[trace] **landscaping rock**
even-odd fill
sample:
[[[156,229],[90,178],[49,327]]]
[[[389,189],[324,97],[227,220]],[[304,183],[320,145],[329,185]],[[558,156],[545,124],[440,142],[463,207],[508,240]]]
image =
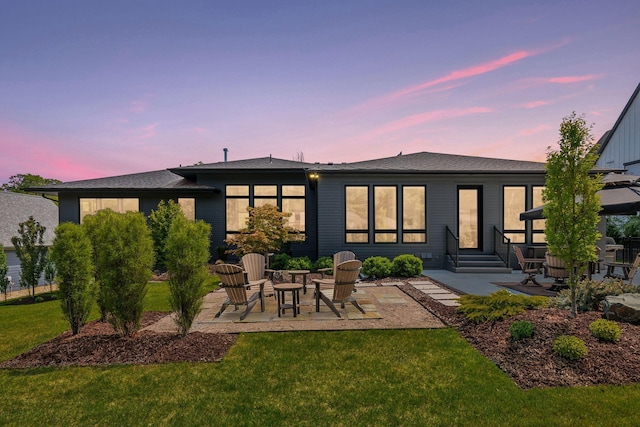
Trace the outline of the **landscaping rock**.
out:
[[[604,317],[609,320],[620,321],[636,325],[640,325],[640,294],[636,293],[626,293],[616,296],[607,296],[604,301],[603,304]]]

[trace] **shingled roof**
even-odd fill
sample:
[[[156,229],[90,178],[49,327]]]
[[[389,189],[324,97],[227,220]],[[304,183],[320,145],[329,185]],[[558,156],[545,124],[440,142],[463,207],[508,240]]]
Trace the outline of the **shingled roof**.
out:
[[[211,191],[213,187],[198,184],[174,173],[168,170],[155,171],[110,177],[77,181],[63,183],[31,188],[32,191],[37,191],[56,192],[60,190],[88,190],[109,189],[132,190],[169,190],[173,189],[188,190],[204,190]]]
[[[329,164],[315,164],[312,168],[319,171],[335,171],[344,172],[373,171],[381,173],[413,172],[420,173],[544,173],[546,163],[467,156],[424,152],[410,154],[351,163]]]
[[[39,196],[10,192],[4,191],[0,191],[0,244],[3,248],[10,249],[14,248],[10,238],[17,236],[20,223],[28,220],[31,215],[32,217],[46,228],[44,238],[45,245],[51,245],[55,236],[54,231],[58,224],[58,206],[52,201]]]

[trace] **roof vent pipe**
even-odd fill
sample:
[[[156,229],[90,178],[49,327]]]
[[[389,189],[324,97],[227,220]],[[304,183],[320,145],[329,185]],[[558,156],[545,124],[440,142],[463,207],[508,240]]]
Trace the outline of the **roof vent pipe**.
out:
[[[223,148],[224,156],[224,160],[225,164],[227,162],[227,158],[228,148]]]
[[[272,162],[272,156],[270,153],[269,160],[270,165]]]

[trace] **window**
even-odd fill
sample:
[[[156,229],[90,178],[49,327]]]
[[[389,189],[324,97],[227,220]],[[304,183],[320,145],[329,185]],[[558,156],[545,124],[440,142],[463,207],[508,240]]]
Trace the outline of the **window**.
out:
[[[346,233],[346,243],[368,243],[368,186],[347,186],[345,190]]]
[[[86,215],[90,215],[100,210],[109,208],[116,212],[121,213],[130,211],[139,212],[139,198],[80,198],[80,222]]]
[[[185,217],[189,220],[195,220],[195,198],[178,198],[178,203]]]
[[[254,185],[254,200],[253,207],[260,207],[268,204],[271,205],[276,206],[278,205],[277,198],[277,192],[278,188],[277,185]]]
[[[279,186],[274,184],[271,185],[226,185],[226,233],[228,238],[246,226],[248,215],[248,206],[259,207],[267,205],[279,206],[279,195],[281,202],[281,212],[291,213],[287,225],[305,233],[306,225],[305,185],[282,185],[278,194]]]
[[[506,237],[510,238],[512,243],[525,243],[526,239],[526,235],[525,222],[520,220],[519,214],[526,210],[526,186],[505,186],[503,189],[503,230]]]
[[[544,233],[545,229],[545,219],[541,219],[537,220],[532,220],[532,243],[546,243],[546,237]],[[542,193],[544,186],[532,186],[532,204],[531,208],[539,207],[543,205]]]
[[[226,185],[226,233],[228,238],[246,226],[246,220],[248,219],[249,195],[249,185]]]
[[[306,221],[305,214],[305,185],[282,185],[282,212],[291,213],[291,215],[288,219],[288,226],[289,226],[301,232],[305,232],[305,225]]]
[[[424,186],[404,186],[402,189],[402,208],[403,222],[402,239],[403,243],[426,243],[426,191]]]
[[[397,190],[395,186],[374,186],[374,222],[375,226],[374,243],[397,243]]]

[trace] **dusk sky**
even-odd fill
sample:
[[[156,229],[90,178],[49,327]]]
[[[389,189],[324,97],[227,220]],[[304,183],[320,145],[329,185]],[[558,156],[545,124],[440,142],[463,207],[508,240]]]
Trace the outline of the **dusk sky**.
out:
[[[573,111],[584,115],[596,139],[612,127],[640,80],[640,0],[574,1],[431,1],[330,1],[97,1],[40,1],[0,0],[0,184],[13,175],[25,172],[68,181],[164,169],[199,162],[209,163],[223,161],[223,148],[229,148],[228,160],[270,156],[292,160],[300,151],[307,162],[351,162],[425,151],[513,159],[544,161],[547,146],[557,146],[559,123]]]

